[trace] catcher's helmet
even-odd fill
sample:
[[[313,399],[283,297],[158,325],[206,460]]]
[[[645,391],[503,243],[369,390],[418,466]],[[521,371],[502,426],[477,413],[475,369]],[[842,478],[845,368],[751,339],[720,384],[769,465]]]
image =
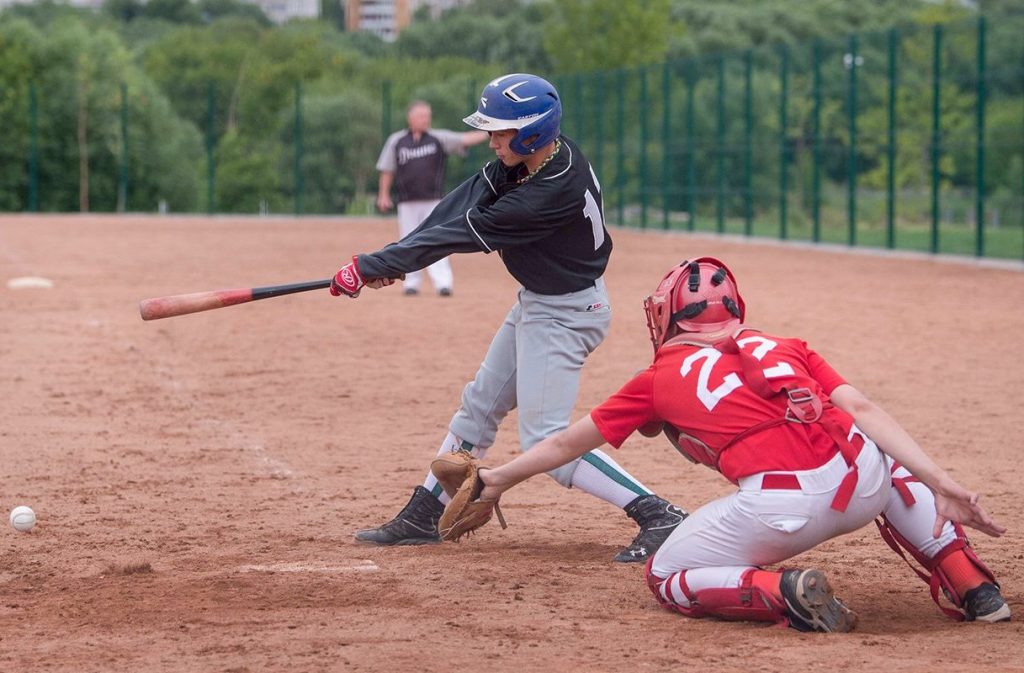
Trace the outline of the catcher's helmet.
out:
[[[483,88],[477,110],[462,120],[469,126],[489,132],[512,129],[519,131],[508,146],[518,155],[528,155],[556,139],[560,135],[561,102],[556,89],[547,81],[535,75],[515,73],[502,76],[492,81]]]
[[[653,293],[645,299],[644,306],[653,345],[656,352],[664,342],[680,332],[705,333],[719,332],[739,325],[745,317],[745,304],[739,293],[733,273],[720,261],[710,257],[702,257],[678,263],[666,274]]]

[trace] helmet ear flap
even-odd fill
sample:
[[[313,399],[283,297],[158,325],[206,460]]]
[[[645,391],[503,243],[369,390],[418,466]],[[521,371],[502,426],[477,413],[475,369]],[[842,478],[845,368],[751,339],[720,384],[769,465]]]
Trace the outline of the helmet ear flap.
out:
[[[643,301],[652,342],[655,352],[659,349],[664,342],[673,335],[672,306],[672,299],[673,291],[680,277],[687,273],[687,263],[683,262],[670,270],[663,278],[654,292]]]

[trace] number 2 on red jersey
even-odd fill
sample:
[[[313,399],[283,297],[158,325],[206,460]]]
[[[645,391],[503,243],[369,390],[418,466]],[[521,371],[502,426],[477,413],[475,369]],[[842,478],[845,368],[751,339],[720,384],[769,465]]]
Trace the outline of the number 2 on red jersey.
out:
[[[744,385],[737,371],[731,371],[725,375],[715,388],[711,388],[713,370],[720,360],[723,354],[713,347],[705,347],[687,357],[680,366],[680,374],[684,378],[690,375],[699,361],[700,366],[697,372],[697,383],[696,387],[697,397],[710,412],[727,396]],[[750,336],[737,340],[737,344],[742,348],[752,344],[757,344],[751,354],[759,361],[779,344],[762,336]],[[784,361],[763,370],[767,379],[795,375],[793,367]]]

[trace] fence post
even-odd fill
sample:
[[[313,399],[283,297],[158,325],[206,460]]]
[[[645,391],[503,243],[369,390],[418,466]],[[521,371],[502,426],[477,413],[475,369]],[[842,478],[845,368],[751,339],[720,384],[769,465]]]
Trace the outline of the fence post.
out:
[[[596,103],[592,106],[595,111],[595,155],[596,173],[600,179],[604,180],[603,165],[603,161],[605,137],[603,128],[604,124],[604,75],[604,71],[597,71],[595,74],[593,99]]]
[[[215,117],[215,91],[214,84],[211,80],[208,84],[207,93],[207,117],[206,140],[207,168],[207,213],[212,215],[215,211],[215,166],[214,157],[215,135],[214,131]]]
[[[717,103],[716,150],[717,179],[716,184],[716,226],[719,233],[724,232],[725,225],[724,218],[724,200],[725,178],[724,155],[725,120],[725,55],[720,55],[717,59]]]
[[[645,229],[647,225],[649,184],[648,177],[647,147],[648,143],[648,91],[647,70],[646,66],[638,66],[638,72],[641,86],[639,115],[640,119],[639,160],[639,187],[641,202],[641,217],[640,226]]]
[[[696,74],[696,64],[692,60],[687,63],[686,72],[687,94],[686,108],[687,186],[687,230],[694,231],[696,224],[696,213],[697,209],[694,134],[694,113]]]
[[[662,206],[663,214],[662,229],[668,229],[670,225],[670,173],[672,153],[673,137],[670,125],[671,95],[670,65],[667,61],[663,66],[662,73],[662,141],[661,145],[662,159],[661,173],[662,177]]]
[[[856,244],[857,163],[857,67],[858,38],[855,34],[848,37],[848,66],[849,70],[848,87],[848,112],[849,134],[848,176],[848,245],[852,246]]]
[[[888,38],[888,77],[889,83],[888,112],[887,173],[886,230],[886,246],[891,249],[895,247],[896,157],[897,93],[898,89],[897,74],[897,62],[900,39],[899,30],[894,29],[889,31]]]
[[[984,255],[985,250],[984,229],[985,208],[984,201],[986,188],[985,171],[985,139],[986,73],[986,18],[982,16],[978,18],[977,37],[977,81],[976,104],[976,127],[977,141],[976,172],[977,176],[976,185],[976,256],[980,257]]]
[[[941,108],[940,92],[941,78],[941,50],[943,30],[941,25],[935,25],[933,31],[933,94],[932,125],[931,160],[931,167],[932,213],[930,250],[934,253],[938,251],[939,245],[939,219],[940,197],[939,192],[940,184],[939,161],[940,156]]]
[[[303,141],[302,92],[302,82],[296,82],[295,89],[295,108],[294,149],[295,215],[303,215],[303,201],[304,183],[302,169],[302,159],[304,150]]]
[[[626,181],[625,174],[625,149],[624,145],[625,125],[625,112],[624,108],[626,81],[625,68],[618,70],[617,122],[617,171],[616,175],[617,181],[618,211],[620,227],[625,225],[624,208],[624,194]]]
[[[387,139],[391,132],[392,122],[391,117],[392,109],[392,86],[390,81],[387,80],[382,83],[382,95],[381,99],[382,111],[381,115],[382,125],[382,142]],[[473,108],[477,107],[474,104]]]
[[[812,86],[813,106],[812,120],[813,132],[812,204],[812,218],[813,222],[812,235],[812,241],[819,242],[821,237],[820,207],[821,201],[820,189],[821,175],[821,140],[820,136],[821,128],[821,43],[816,40],[813,44],[812,50],[813,72]]]
[[[116,210],[120,213],[126,212],[127,208],[128,180],[128,98],[127,83],[121,82],[121,104],[120,117],[121,147]]]
[[[753,121],[752,84],[753,50],[745,50],[744,55],[744,234],[748,236],[752,235],[753,215],[752,170],[752,143]]]
[[[788,237],[787,206],[788,193],[788,144],[787,140],[788,120],[788,84],[789,52],[787,46],[783,45],[780,48],[780,74],[779,133],[779,161],[780,165],[779,174],[779,200],[780,238],[785,241]]]
[[[39,208],[39,149],[38,126],[38,98],[36,86],[32,83],[29,89],[30,144],[29,163],[29,175],[28,208],[29,212],[38,212]]]
[[[476,158],[480,150],[480,146],[475,146],[471,148],[468,148],[465,157],[462,162],[462,179],[463,181],[473,176],[476,172],[475,164],[477,163]],[[478,107],[478,97],[480,90],[477,86],[474,80],[470,78],[467,83],[467,110],[476,110]],[[487,147],[486,142],[482,146]]]
[[[577,72],[574,78],[575,96],[575,133],[574,138],[577,144],[582,147],[584,143],[584,131],[583,110],[584,112],[582,74]]]

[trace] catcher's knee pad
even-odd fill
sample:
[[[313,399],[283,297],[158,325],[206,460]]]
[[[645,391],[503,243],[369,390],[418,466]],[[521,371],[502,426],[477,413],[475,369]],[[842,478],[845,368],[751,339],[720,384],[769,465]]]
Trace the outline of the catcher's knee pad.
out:
[[[962,600],[952,582],[942,567],[943,560],[953,554],[961,551],[975,568],[998,588],[999,585],[990,569],[979,559],[970,545],[960,524],[952,523],[957,537],[932,557],[927,556],[913,546],[883,515],[876,522],[882,537],[908,564],[915,573],[929,586],[932,599],[947,616],[958,621],[964,620]],[[939,597],[940,590],[957,609],[946,608],[941,603]],[[902,551],[907,551],[924,569],[923,571],[914,566]]]
[[[653,557],[648,561],[645,572],[648,586],[660,604],[665,608],[693,618],[709,616],[727,620],[767,622],[785,625],[789,623],[786,605],[772,594],[753,585],[752,580],[755,569],[750,569],[743,574],[739,587],[727,588],[711,588],[693,591],[687,586],[685,578],[686,571],[677,572],[666,578],[661,578],[651,572]]]

